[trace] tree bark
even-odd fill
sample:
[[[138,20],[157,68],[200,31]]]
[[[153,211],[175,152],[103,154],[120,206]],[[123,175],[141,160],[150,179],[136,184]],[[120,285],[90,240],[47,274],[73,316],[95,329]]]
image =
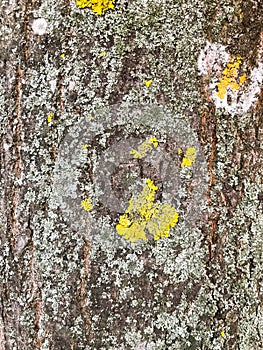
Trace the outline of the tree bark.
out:
[[[73,1],[2,0],[0,53],[1,179],[0,261],[1,277],[0,350],[61,349],[223,349],[258,350],[263,348],[262,281],[263,224],[262,207],[263,194],[262,183],[262,117],[261,60],[263,24],[263,6],[260,0],[176,1],[157,1],[153,2],[116,0],[114,7],[97,16],[90,8],[79,9]],[[160,213],[165,202],[176,209],[179,215],[178,223],[170,228],[168,236],[156,240],[147,232],[147,239],[131,242],[115,232],[121,216],[127,212],[130,198],[138,198],[147,179],[152,179],[157,188],[155,199]],[[222,70],[238,64],[240,55],[245,84],[227,86],[227,96],[237,96],[237,102],[227,101],[228,105],[238,106],[236,110],[217,105],[220,80],[234,85],[242,74]],[[182,168],[182,160],[190,146],[196,148],[197,156],[193,165]],[[71,164],[78,177],[77,200],[71,193],[71,172],[65,167]],[[74,164],[77,146],[85,156],[81,167]],[[91,210],[84,211],[80,201],[93,197]],[[147,152],[155,152],[154,136],[158,139],[157,156],[152,158]],[[141,157],[132,157],[130,149],[145,151]],[[252,96],[252,103],[242,103],[242,96]],[[203,55],[203,72],[198,62]],[[144,121],[144,113],[151,113]]]

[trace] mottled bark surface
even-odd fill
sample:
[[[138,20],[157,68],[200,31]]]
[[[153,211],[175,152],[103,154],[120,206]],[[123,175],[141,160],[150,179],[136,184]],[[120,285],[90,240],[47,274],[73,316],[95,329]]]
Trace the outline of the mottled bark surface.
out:
[[[0,265],[0,350],[42,349],[151,349],[258,350],[263,348],[262,279],[263,243],[262,188],[263,108],[261,92],[257,93],[257,101],[245,113],[230,113],[216,106],[208,91],[209,77],[200,75],[197,64],[200,53],[208,41],[224,45],[229,55],[241,55],[248,76],[259,63],[263,28],[263,5],[260,0],[176,1],[116,1],[115,8],[98,17],[89,9],[79,9],[73,1],[1,0],[0,73],[1,166]],[[191,196],[197,183],[192,179],[185,180],[185,191],[180,198],[179,222],[171,231],[168,238],[131,243],[126,241],[115,232],[105,235],[100,233],[100,227],[114,227],[126,208],[118,213],[95,196],[90,224],[95,231],[93,238],[78,228],[78,223],[70,222],[63,209],[54,199],[54,173],[63,141],[71,127],[78,124],[84,116],[95,130],[79,180],[82,199],[89,194],[90,184],[97,190],[98,164],[105,164],[113,146],[119,142],[147,138],[155,132],[160,140],[160,148],[175,165],[181,161],[176,149],[193,146],[184,141],[184,135],[169,139],[169,126],[173,136],[176,117],[194,133],[204,166],[201,170],[206,190],[198,196]],[[134,193],[135,181],[127,188],[124,178],[135,174],[137,181],[152,177],[158,185],[157,201],[164,202],[162,174],[149,162],[129,158],[110,173],[105,165],[105,175],[110,177],[108,192],[125,204]],[[133,126],[133,120],[125,116],[118,126],[105,125],[103,115],[96,112],[104,108],[114,109],[116,104],[122,108],[155,104],[170,111],[163,123],[168,134],[162,134],[153,115],[152,125]],[[42,34],[32,26],[37,18],[45,19],[47,26]],[[176,178],[180,172],[170,176],[179,188]],[[153,83],[146,88],[145,80]]]

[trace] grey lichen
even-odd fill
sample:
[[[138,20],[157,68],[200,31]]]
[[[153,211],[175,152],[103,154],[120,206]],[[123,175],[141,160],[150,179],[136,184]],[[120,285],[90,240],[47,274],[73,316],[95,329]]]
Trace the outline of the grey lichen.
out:
[[[0,188],[4,198],[1,215],[1,290],[3,294],[1,327],[6,335],[6,347],[14,349],[159,349],[233,349],[237,346],[243,350],[262,348],[262,284],[261,280],[262,242],[262,205],[257,196],[262,191],[260,157],[263,145],[258,145],[255,129],[261,125],[257,113],[247,113],[233,118],[222,111],[217,111],[212,122],[216,124],[216,158],[213,162],[213,174],[217,180],[210,190],[212,205],[208,208],[203,200],[200,206],[201,221],[190,225],[182,220],[171,232],[169,239],[121,246],[89,242],[84,234],[72,229],[52,196],[53,173],[59,148],[69,128],[84,116],[88,118],[101,108],[119,103],[123,105],[153,103],[164,105],[173,112],[167,120],[167,124],[174,125],[172,118],[179,115],[187,125],[199,125],[199,114],[213,108],[204,98],[197,70],[197,58],[207,39],[229,45],[252,62],[256,56],[253,39],[259,35],[262,25],[254,26],[248,35],[245,31],[239,40],[247,45],[236,44],[235,30],[240,34],[244,29],[241,19],[254,15],[245,7],[253,4],[254,10],[260,11],[256,1],[249,1],[243,6],[240,1],[220,0],[216,7],[213,1],[161,1],[149,2],[138,1],[116,1],[115,9],[100,17],[87,10],[81,10],[73,3],[33,2],[25,8],[12,2],[3,1],[1,52],[0,105],[3,164]],[[31,26],[35,18],[44,18],[48,25],[44,35],[33,33]],[[19,107],[13,97],[18,94],[16,84],[18,65],[23,72]],[[22,174],[19,178],[14,172],[19,147],[22,148]],[[17,145],[17,120],[19,116],[23,130],[22,145]],[[208,138],[202,148],[208,161],[212,148]],[[216,237],[210,237],[210,219],[216,217]],[[18,233],[17,245],[14,250],[11,243],[15,229]],[[112,220],[108,217],[97,222],[109,227]],[[209,222],[202,225],[202,213],[206,210]],[[209,240],[214,258],[209,259],[207,244]],[[255,141],[252,145],[247,129],[249,124]],[[152,85],[148,89],[144,84],[144,79],[153,79]],[[184,187],[179,195],[185,199],[187,193]],[[55,115],[49,123],[47,119],[51,112]],[[250,154],[254,154],[253,162],[249,163]],[[263,20],[258,11],[258,23]]]

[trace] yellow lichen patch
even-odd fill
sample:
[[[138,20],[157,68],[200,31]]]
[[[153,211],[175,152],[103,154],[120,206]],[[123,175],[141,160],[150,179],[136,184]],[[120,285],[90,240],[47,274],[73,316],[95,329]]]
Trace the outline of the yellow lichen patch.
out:
[[[179,147],[177,151],[178,155],[182,154],[182,152],[183,152],[181,148],[180,149]]]
[[[50,112],[47,118],[48,123],[51,123],[54,115],[52,114],[54,113]]]
[[[65,53],[62,53],[60,56],[61,59],[64,59],[65,57]]]
[[[151,79],[149,80],[144,80],[144,83],[147,88],[149,88],[152,84],[153,80]]]
[[[157,213],[151,220],[147,225],[147,230],[148,228],[149,233],[153,235],[155,240],[157,240],[163,237],[168,237],[170,228],[175,226],[177,224],[179,216],[174,207],[170,206],[169,204],[165,203],[159,207],[159,211]]]
[[[132,154],[134,158],[141,159],[145,157],[152,149],[157,147],[158,146],[158,142],[156,138],[157,137],[152,137],[144,142],[138,146],[138,150],[134,150],[134,149],[130,151],[130,154]]]
[[[247,77],[245,72],[240,78],[239,80],[240,84],[243,84],[245,81]]]
[[[115,0],[76,0],[76,5],[80,8],[84,8],[88,7],[91,8],[92,11],[98,15],[102,15],[102,13],[110,9],[114,9],[114,4]]]
[[[220,334],[223,339],[225,336],[225,332],[223,330]]]
[[[170,228],[174,226],[178,220],[178,214],[173,207],[166,203],[165,204],[155,203],[155,194],[158,188],[151,179],[147,179],[142,191],[137,197],[130,199],[128,207],[124,214],[120,216],[119,222],[116,226],[117,233],[132,242],[134,242],[140,239],[146,240],[146,230],[153,235],[155,240],[157,240],[162,237],[168,237]]]
[[[124,238],[131,241],[132,242],[134,242],[140,239],[146,240],[146,235],[144,230],[145,226],[145,223],[133,222],[129,227],[120,224],[116,225],[116,229],[118,234],[124,236]]]
[[[101,53],[100,51],[100,56],[103,57],[106,55],[106,51],[102,51]]]
[[[195,161],[196,157],[196,149],[193,147],[189,147],[186,151],[183,158],[181,165],[181,167],[183,167],[188,166],[188,167],[192,166]]]
[[[90,146],[87,144],[83,145],[82,148],[83,150],[88,148]]]
[[[85,211],[88,211],[92,209],[92,201],[88,198],[87,198],[81,202],[81,205]]]
[[[227,91],[228,88],[233,91],[237,91],[239,89],[239,85],[243,84],[246,79],[246,74],[244,74],[238,79],[239,75],[239,71],[242,59],[240,56],[235,56],[230,59],[230,60],[226,67],[223,71],[222,73],[222,77],[219,79],[219,83],[217,85],[218,92],[214,94],[216,95],[215,96],[221,98],[219,99],[224,99],[226,95]]]
[[[158,189],[158,186],[155,186],[152,180],[147,178],[146,183],[141,193],[135,198],[131,198],[129,202],[129,205],[125,213],[128,214],[132,216],[137,216],[139,215],[142,219],[146,221],[150,220],[151,216],[155,214],[156,213],[156,209],[154,205],[155,198],[155,194]]]

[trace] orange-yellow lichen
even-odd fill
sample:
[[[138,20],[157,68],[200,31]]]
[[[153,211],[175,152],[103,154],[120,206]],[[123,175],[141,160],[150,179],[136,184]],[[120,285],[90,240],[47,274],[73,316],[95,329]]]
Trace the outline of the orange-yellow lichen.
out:
[[[115,0],[76,0],[76,5],[80,8],[84,8],[88,7],[91,8],[92,11],[98,15],[102,15],[102,13],[110,9],[114,9],[114,4]]]
[[[239,79],[239,71],[242,59],[240,56],[233,56],[229,61],[229,62],[226,67],[223,71],[222,73],[222,77],[219,79],[219,83],[217,85],[218,92],[214,94],[216,95],[215,96],[221,98],[219,99],[224,99],[226,95],[228,87],[230,90],[235,91],[239,89],[239,85],[242,85],[246,79],[246,74],[243,74]]]
[[[81,205],[85,211],[88,211],[92,209],[92,201],[88,198],[87,198],[81,202]]]
[[[51,123],[54,115],[52,114],[54,113],[50,112],[47,118],[48,123]]]
[[[157,240],[162,237],[168,237],[170,228],[174,226],[178,220],[178,214],[175,209],[167,203],[162,204],[158,203],[155,203],[155,194],[158,188],[151,179],[147,179],[146,184],[140,194],[135,198],[131,198],[127,209],[124,214],[120,216],[119,222],[116,226],[116,230],[118,234],[124,236],[124,238],[134,242],[140,239],[146,240],[146,230],[153,235],[154,239]]]
[[[166,239],[169,235],[170,228],[175,226],[177,224],[179,215],[178,214],[175,209],[175,208],[166,203],[164,203],[164,204],[160,206],[158,211],[157,213],[151,220],[147,225],[147,230],[148,228],[149,233],[153,235],[155,240],[157,240],[162,237],[166,237]]]
[[[157,147],[158,146],[158,142],[156,138],[157,137],[151,137],[151,138],[145,141],[138,146],[138,150],[134,150],[134,149],[130,151],[130,154],[132,154],[134,158],[141,159],[145,157],[152,149]]]
[[[245,81],[247,77],[245,72],[239,79],[240,84],[243,84]]]
[[[147,88],[149,88],[152,84],[153,80],[151,79],[149,80],[144,80],[144,83]]]
[[[192,166],[195,161],[196,157],[196,149],[193,147],[189,147],[186,151],[183,158],[181,165],[181,167],[183,167],[188,166],[188,167]]]
[[[145,228],[145,224],[144,222],[138,223],[140,222],[132,222],[130,225],[130,226],[119,224],[116,226],[116,229],[119,235],[121,235],[126,239],[131,241],[129,242],[134,242],[140,239],[146,240],[146,235],[144,230]]]

